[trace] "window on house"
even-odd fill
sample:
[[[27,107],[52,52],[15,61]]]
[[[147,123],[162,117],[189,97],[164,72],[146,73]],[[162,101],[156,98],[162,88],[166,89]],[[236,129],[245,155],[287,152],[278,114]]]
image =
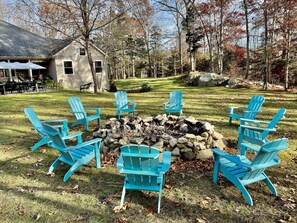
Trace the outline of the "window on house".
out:
[[[85,48],[81,48],[79,49],[80,53],[81,56],[85,56],[86,54],[86,52]]]
[[[72,61],[64,61],[64,74],[70,75],[75,73],[73,71],[73,66]]]
[[[101,73],[102,71],[102,61],[94,61],[94,68],[96,73]]]

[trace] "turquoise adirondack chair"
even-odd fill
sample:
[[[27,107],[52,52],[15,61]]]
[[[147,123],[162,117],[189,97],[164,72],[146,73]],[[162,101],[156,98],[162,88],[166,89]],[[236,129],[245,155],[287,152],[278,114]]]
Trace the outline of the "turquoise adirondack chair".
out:
[[[46,124],[42,124],[44,133],[51,139],[49,146],[56,149],[60,152],[60,155],[49,168],[49,173],[52,173],[57,166],[62,162],[72,167],[69,170],[65,175],[63,181],[66,182],[75,171],[80,167],[87,164],[94,158],[96,159],[96,167],[99,168],[101,167],[100,156],[100,149],[101,139],[99,138],[93,139],[82,143],[81,132],[72,135],[72,137],[77,137],[77,145],[73,146],[66,146],[65,141],[57,130],[51,126]]]
[[[33,125],[32,130],[36,130],[40,136],[42,138],[30,149],[33,151],[34,151],[38,148],[49,143],[51,141],[49,137],[43,133],[42,128],[42,123],[46,123],[57,124],[59,125],[54,125],[54,129],[55,128],[60,132],[63,137],[68,135],[68,122],[66,119],[62,120],[50,120],[40,121],[33,108],[26,108],[25,107],[24,112],[32,124]]]
[[[267,186],[274,196],[277,196],[277,191],[272,183],[265,173],[265,169],[276,165],[280,163],[280,160],[277,156],[278,152],[284,149],[288,148],[288,138],[283,138],[271,141],[262,145],[258,152],[255,156],[251,162],[245,155],[230,155],[216,148],[212,149],[214,156],[214,169],[213,180],[216,185],[218,181],[218,177],[219,171],[240,190],[244,197],[247,201],[249,205],[253,206],[253,201],[245,186],[259,181],[263,181]],[[254,150],[254,146],[246,143],[242,143],[241,146],[242,154],[245,154],[245,149],[250,149]]]
[[[238,129],[238,148],[243,141],[247,141],[247,142],[261,146],[261,145],[270,141],[266,138],[270,132],[276,131],[275,127],[278,123],[284,116],[286,112],[286,109],[282,108],[276,113],[276,114],[270,122],[256,120],[244,119],[240,119],[240,125]],[[264,124],[265,126],[262,125]]]
[[[164,112],[167,113],[179,113],[181,116],[182,112],[182,108],[185,103],[182,100],[182,93],[183,92],[175,90],[177,91],[171,91],[170,94],[170,101],[163,103]]]
[[[262,112],[261,111],[260,109],[263,104],[265,100],[266,99],[262,96],[253,96],[250,101],[248,105],[249,106],[241,106],[233,107],[229,107],[229,125],[233,124],[232,123],[232,118],[239,120],[242,118],[248,119],[252,119],[253,120],[257,114],[258,113]],[[240,114],[234,113],[235,108],[236,109],[245,109],[243,112],[243,114]]]
[[[114,93],[116,102],[113,103],[116,107],[117,108],[116,113],[117,118],[120,119],[120,114],[124,112],[131,113],[133,113],[133,118],[134,116],[136,105],[136,103],[128,101],[128,95],[126,91],[118,91]]]
[[[100,108],[84,108],[82,103],[79,97],[70,97],[68,100],[69,103],[73,113],[74,113],[77,120],[73,123],[72,123],[71,127],[73,127],[80,124],[83,124],[86,131],[88,131],[88,122],[92,121],[93,120],[97,120],[98,124],[99,127],[100,123],[100,115],[101,111]],[[95,114],[91,115],[87,115],[87,112],[85,111],[89,111],[91,110],[95,111]]]
[[[121,147],[121,154],[117,162],[117,167],[120,171],[120,173],[125,174],[124,184],[120,204],[120,208],[124,207],[123,206],[126,190],[136,190],[155,191],[159,192],[158,205],[158,213],[160,213],[160,209],[162,192],[162,188],[165,183],[165,174],[170,167],[171,161],[171,153],[166,151],[162,155],[162,161],[159,160],[160,156],[159,150],[155,148],[144,145],[136,145],[132,144],[130,145],[126,145]]]

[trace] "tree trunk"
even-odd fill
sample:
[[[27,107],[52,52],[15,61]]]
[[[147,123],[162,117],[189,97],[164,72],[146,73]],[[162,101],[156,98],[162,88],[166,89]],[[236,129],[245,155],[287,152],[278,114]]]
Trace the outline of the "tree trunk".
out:
[[[273,60],[272,62],[273,50],[274,39],[275,31],[275,13],[272,14],[273,18],[272,25],[271,30],[272,28],[271,32],[269,44],[268,59],[268,75],[267,79],[268,83],[271,83],[272,81],[271,72],[272,68],[272,64]]]
[[[221,0],[220,3],[220,25],[219,36],[219,40],[218,57],[218,61],[219,75],[222,75],[223,73],[223,23],[224,9],[223,11],[224,4],[224,0]]]
[[[247,56],[246,61],[245,80],[246,79],[249,77],[250,65],[250,43],[249,45],[250,40],[249,25],[249,18],[248,5],[247,0],[245,0],[243,1],[244,5],[245,17],[246,35],[246,58]]]
[[[266,0],[264,0],[263,4],[264,8],[264,25],[265,31],[264,30],[265,35],[264,38],[264,50],[265,70],[263,76],[263,89],[266,90],[268,89],[268,82],[269,64],[267,48],[268,40],[268,24],[267,5]]]
[[[195,62],[195,58],[194,53],[191,49],[190,52],[190,62],[191,70],[192,72],[196,70]]]
[[[99,84],[98,77],[97,76],[94,68],[92,56],[89,48],[89,40],[87,39],[85,39],[85,46],[88,60],[92,76],[94,84],[94,93],[98,93],[99,92],[101,87],[101,82],[99,86]]]
[[[286,52],[285,73],[285,90],[287,91],[289,88],[289,71],[290,59],[290,55],[291,39],[291,35],[289,29],[289,27],[286,34],[287,40]]]
[[[135,77],[135,60],[133,56],[132,61],[132,76]]]

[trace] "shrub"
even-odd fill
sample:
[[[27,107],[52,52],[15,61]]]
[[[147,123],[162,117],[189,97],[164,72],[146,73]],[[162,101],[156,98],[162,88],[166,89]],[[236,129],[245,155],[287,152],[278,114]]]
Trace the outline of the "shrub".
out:
[[[143,83],[141,86],[140,92],[148,92],[152,91],[152,87],[146,82],[147,83]]]

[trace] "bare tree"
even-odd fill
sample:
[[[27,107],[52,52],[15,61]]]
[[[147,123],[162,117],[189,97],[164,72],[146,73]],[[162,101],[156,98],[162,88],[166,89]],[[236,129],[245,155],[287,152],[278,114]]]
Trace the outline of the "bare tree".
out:
[[[64,35],[78,41],[78,43],[82,44],[86,50],[88,60],[94,83],[94,89],[95,93],[103,90],[94,68],[92,56],[90,49],[92,35],[94,34],[102,28],[122,15],[121,13],[110,19],[105,17],[109,10],[108,5],[109,1],[101,0],[95,0],[91,1],[85,0],[40,0],[38,4],[36,5],[34,0],[22,0],[25,6],[32,10],[32,16],[35,20],[36,23],[42,27],[48,28]]]
[[[249,13],[248,0],[243,0],[243,3],[245,15],[245,19],[246,35],[246,63],[245,74],[245,78],[246,80],[249,76],[250,66],[250,39],[249,22]]]

